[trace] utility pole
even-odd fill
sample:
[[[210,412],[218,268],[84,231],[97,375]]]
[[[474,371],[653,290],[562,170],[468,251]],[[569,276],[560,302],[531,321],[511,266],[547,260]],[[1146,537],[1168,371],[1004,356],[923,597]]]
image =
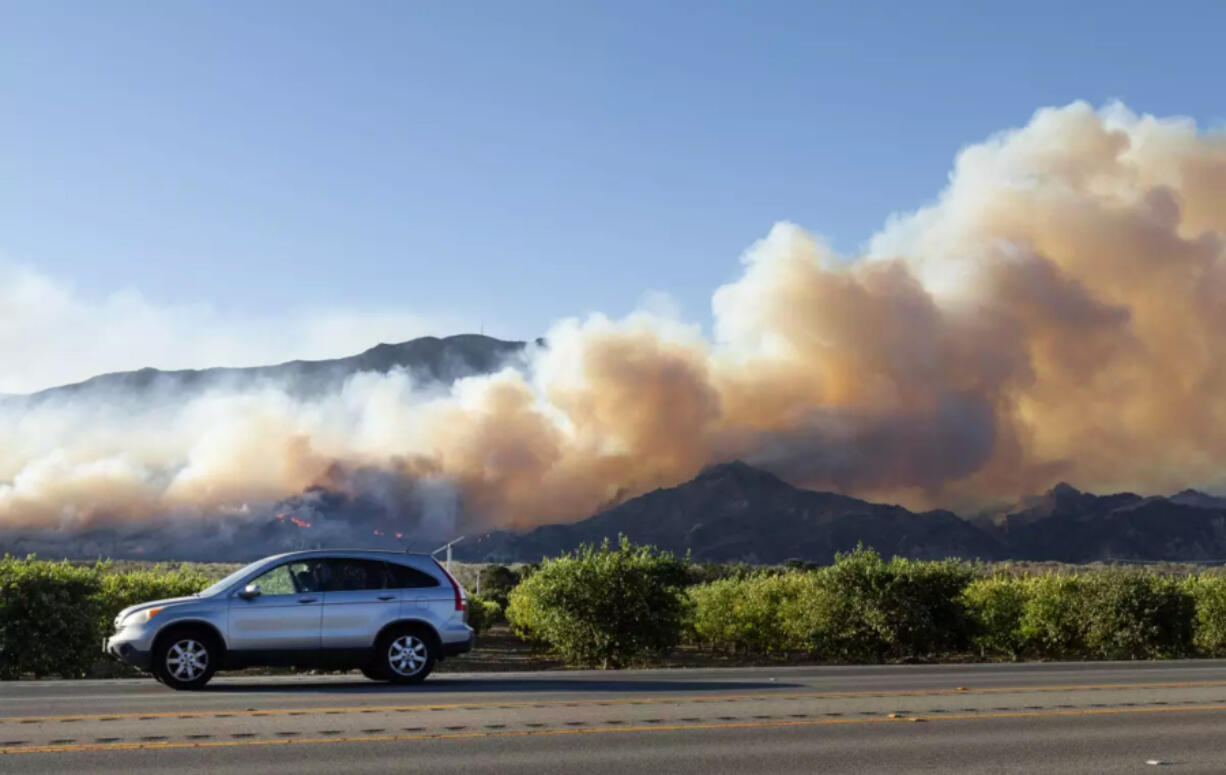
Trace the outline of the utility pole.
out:
[[[450,574],[451,570],[452,552],[452,547],[456,544],[464,540],[465,536],[460,536],[435,550],[431,555],[434,556],[445,549],[446,553],[445,567]]]

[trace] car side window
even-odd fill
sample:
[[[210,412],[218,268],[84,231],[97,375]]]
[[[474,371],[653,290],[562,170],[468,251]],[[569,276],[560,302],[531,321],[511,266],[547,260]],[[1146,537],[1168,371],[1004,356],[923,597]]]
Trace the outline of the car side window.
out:
[[[398,589],[411,588],[435,587],[440,585],[439,581],[431,575],[416,569],[396,563],[387,563],[391,578],[391,586]]]
[[[263,595],[287,595],[321,591],[324,577],[324,563],[317,560],[287,562],[266,572],[250,582],[259,585]]]
[[[323,591],[326,587],[328,576],[328,562],[319,560],[309,560],[305,561],[292,562],[287,565],[298,593],[316,592]]]
[[[291,575],[290,564],[284,564],[271,569],[250,582],[259,585],[262,595],[290,595],[296,593],[294,581]]]
[[[381,562],[358,559],[334,559],[327,562],[330,573],[324,591],[348,591],[384,589],[388,588],[385,564]]]

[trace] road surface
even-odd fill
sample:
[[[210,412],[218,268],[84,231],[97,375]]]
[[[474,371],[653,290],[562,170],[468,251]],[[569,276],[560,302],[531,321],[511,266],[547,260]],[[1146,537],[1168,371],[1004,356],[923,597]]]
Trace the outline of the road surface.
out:
[[[827,667],[435,675],[420,687],[390,687],[347,676],[220,677],[201,693],[175,693],[150,680],[13,682],[0,685],[0,773],[195,773],[445,773],[736,773],[1103,773],[1152,772],[1157,765],[1182,773],[1226,773],[1226,661],[938,666]]]

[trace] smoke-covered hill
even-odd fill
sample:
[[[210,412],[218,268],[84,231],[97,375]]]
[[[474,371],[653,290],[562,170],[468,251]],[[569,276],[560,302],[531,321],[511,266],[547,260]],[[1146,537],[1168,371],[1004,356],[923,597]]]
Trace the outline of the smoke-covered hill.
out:
[[[945,510],[918,512],[836,494],[795,488],[772,474],[739,462],[715,465],[680,486],[655,490],[573,523],[547,525],[520,533],[501,530],[472,535],[457,547],[457,557],[468,561],[531,562],[622,535],[703,561],[777,563],[792,559],[825,563],[862,543],[884,554],[926,559],[1038,560],[1077,563],[1117,560],[1205,561],[1226,558],[1226,501],[1200,492],[1185,491],[1170,497],[1145,497],[1128,493],[1101,496],[1080,492],[1065,483],[998,514],[965,519]],[[448,538],[449,525],[430,525],[422,511],[431,494],[404,490],[373,497],[363,492],[381,489],[367,486],[353,494],[319,487],[280,502],[263,514],[233,515],[226,520],[181,518],[155,525],[127,524],[81,529],[24,529],[0,531],[0,553],[37,554],[46,557],[106,557],[169,560],[242,561],[281,551],[325,547],[431,550]]]

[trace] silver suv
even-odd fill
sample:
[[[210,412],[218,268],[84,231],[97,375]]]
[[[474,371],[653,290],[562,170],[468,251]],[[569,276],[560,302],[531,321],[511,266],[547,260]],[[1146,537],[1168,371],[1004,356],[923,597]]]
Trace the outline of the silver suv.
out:
[[[115,633],[103,643],[103,651],[152,675],[175,689],[198,689],[208,682],[216,670],[271,665],[361,670],[370,679],[410,684],[423,680],[439,660],[471,650],[475,634],[467,624],[467,594],[450,573],[430,556],[372,551],[337,551],[315,550],[276,555],[252,563],[193,596],[143,603],[123,609],[115,619]]]

